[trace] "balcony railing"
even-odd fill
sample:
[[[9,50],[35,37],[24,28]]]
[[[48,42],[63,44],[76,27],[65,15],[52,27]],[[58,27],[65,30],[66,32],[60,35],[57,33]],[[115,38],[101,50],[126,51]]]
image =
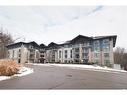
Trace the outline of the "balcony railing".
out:
[[[30,54],[35,54],[35,50],[30,50]]]
[[[85,56],[81,59],[89,59],[89,56]]]
[[[29,59],[35,59],[35,56],[30,56]]]

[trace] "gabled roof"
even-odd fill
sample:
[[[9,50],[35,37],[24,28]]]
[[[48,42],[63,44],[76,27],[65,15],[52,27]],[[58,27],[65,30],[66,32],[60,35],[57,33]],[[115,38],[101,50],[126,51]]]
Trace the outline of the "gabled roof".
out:
[[[20,42],[8,45],[7,48],[12,47],[18,46],[16,47],[18,47],[22,45],[22,44],[28,46],[28,45],[32,45],[38,48],[48,48],[46,49],[51,48],[59,48],[57,47],[62,46],[70,44],[80,43],[84,43],[86,41],[92,41],[102,39],[109,38],[109,39],[113,38],[113,47],[115,47],[117,35],[103,36],[90,37],[81,35],[79,35],[77,36],[71,40],[66,41],[63,43],[58,44],[53,42],[52,42],[47,46],[46,46],[43,44],[38,45],[37,43],[33,41],[31,42],[26,43],[24,42]]]
[[[82,42],[92,40],[92,38],[87,36],[79,35],[77,36],[70,41],[72,43],[74,43],[78,41],[79,42],[81,42],[84,41]]]
[[[17,47],[23,45],[21,44],[26,44],[23,42],[16,42],[18,43],[13,43],[6,46],[8,48],[10,48],[16,46]]]
[[[41,45],[40,43],[40,47],[44,47],[46,46],[42,43]]]
[[[46,47],[49,48],[55,48],[59,46],[59,45],[53,42],[52,42]]]
[[[77,36],[71,40],[74,40],[80,38],[85,38],[90,39],[92,38],[87,36],[81,35],[79,35]]]
[[[20,47],[22,45],[28,46],[31,45],[38,48],[39,46],[36,42],[32,41],[33,42],[24,43],[26,42],[19,42],[7,45],[6,47],[9,48],[16,47]]]
[[[46,48],[47,46],[43,44],[40,44],[40,48]]]
[[[61,44],[58,44],[61,46],[69,44],[73,44],[77,42],[78,43],[80,43],[81,41],[81,43],[85,41],[90,41],[102,39],[109,38],[113,38],[113,47],[115,47],[115,46],[117,35],[103,36],[90,37],[81,35],[79,35],[77,36],[71,40],[65,42]]]
[[[59,46],[68,45],[66,44],[71,44],[71,40],[67,40],[69,41],[65,41],[63,42],[58,44]]]
[[[92,38],[91,37],[87,37],[87,36],[79,35],[74,38],[72,40],[65,41],[64,43],[61,43],[59,44],[61,47],[62,45],[73,44],[77,42],[84,42],[84,41],[92,40]],[[80,39],[81,39],[81,40]],[[80,41],[79,40],[80,40]]]
[[[34,41],[30,42],[25,44],[27,44],[32,45],[36,47],[39,47],[39,45]]]

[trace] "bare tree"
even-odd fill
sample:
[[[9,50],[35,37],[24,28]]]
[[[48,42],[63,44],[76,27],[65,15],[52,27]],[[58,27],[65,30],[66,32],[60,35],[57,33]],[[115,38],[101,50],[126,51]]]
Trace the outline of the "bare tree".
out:
[[[6,46],[6,45],[10,44],[14,42],[12,37],[8,32],[7,30],[4,30],[1,26],[0,31],[0,59],[3,58],[7,57],[6,56],[6,51],[7,53]]]
[[[122,64],[123,58],[124,52],[125,54],[125,49],[120,47],[118,47],[115,49],[114,56],[114,60],[116,64]]]
[[[120,64],[122,68],[125,68],[123,69],[127,70],[127,54],[125,48],[117,47],[114,52],[114,61],[116,64]]]

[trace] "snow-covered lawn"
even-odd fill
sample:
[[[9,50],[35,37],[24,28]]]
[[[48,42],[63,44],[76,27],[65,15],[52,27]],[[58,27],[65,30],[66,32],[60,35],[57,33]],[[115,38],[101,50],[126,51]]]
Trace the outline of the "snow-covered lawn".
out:
[[[17,74],[16,74],[12,76],[0,76],[0,81],[4,80],[9,79],[16,76],[19,77],[27,75],[33,73],[33,69],[32,68],[22,67],[21,67]]]
[[[122,72],[127,73],[127,71],[123,70],[119,70],[106,67],[97,66],[93,65],[89,65],[75,64],[53,64],[49,63],[48,65],[48,63],[44,64],[34,63],[35,64],[31,63],[27,63],[30,64],[40,66],[53,66],[66,67],[74,69],[78,69],[87,70],[99,71],[104,72],[119,73]]]

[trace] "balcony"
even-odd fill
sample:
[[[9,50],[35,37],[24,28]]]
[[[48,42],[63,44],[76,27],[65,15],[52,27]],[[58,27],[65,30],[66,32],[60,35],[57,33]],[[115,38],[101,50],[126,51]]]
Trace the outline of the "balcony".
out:
[[[82,58],[85,59],[89,59],[88,53],[82,53]]]
[[[35,59],[35,56],[30,56],[29,59]]]
[[[35,50],[30,50],[30,54],[35,54]]]
[[[88,58],[90,57],[86,56],[81,59],[90,59]]]
[[[90,47],[90,44],[82,44],[82,47]]]
[[[82,53],[87,53],[88,55],[89,51],[90,50],[82,50]]]

